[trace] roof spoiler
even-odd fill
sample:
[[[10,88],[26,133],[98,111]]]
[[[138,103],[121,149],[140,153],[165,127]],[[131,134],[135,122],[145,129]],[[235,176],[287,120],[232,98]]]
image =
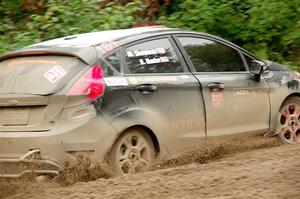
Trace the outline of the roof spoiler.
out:
[[[27,56],[50,55],[55,55],[70,56],[75,57],[79,59],[85,63],[91,66],[95,64],[97,61],[97,52],[95,48],[91,46],[87,46],[85,47],[80,47],[82,48],[76,47],[50,47],[52,48],[47,47],[43,47],[25,48],[9,53],[0,56],[0,61],[2,61],[8,59]]]

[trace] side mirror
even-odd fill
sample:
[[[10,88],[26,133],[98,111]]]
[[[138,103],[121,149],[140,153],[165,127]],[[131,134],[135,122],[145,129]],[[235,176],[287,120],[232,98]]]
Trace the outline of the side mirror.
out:
[[[254,74],[256,81],[260,82],[261,75],[266,68],[267,66],[265,62],[256,60],[253,60],[250,65],[250,70],[252,74]]]

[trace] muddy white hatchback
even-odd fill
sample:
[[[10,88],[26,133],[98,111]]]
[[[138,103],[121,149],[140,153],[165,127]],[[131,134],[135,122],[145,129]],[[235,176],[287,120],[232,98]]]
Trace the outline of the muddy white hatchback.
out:
[[[27,47],[0,57],[0,177],[18,177],[33,172],[39,175],[58,174],[61,168],[62,162],[68,158],[74,158],[75,153],[83,153],[91,157],[96,162],[108,161],[117,174],[134,173],[145,170],[155,156],[161,153],[173,154],[181,147],[198,139],[229,134],[260,133],[270,136],[278,135],[283,142],[293,144],[300,142],[300,101],[299,78],[297,74],[288,70],[283,66],[273,62],[262,60],[230,42],[208,34],[174,29],[154,27],[107,31],[83,34],[52,40]]]

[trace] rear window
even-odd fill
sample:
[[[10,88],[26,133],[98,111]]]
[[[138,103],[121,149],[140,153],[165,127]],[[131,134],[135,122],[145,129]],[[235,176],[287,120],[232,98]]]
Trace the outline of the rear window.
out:
[[[0,94],[18,93],[29,94],[33,94],[46,95],[51,94],[59,90],[66,82],[80,71],[86,64],[76,58],[72,57],[62,56],[34,56],[32,57],[20,57],[7,60],[0,62]]]

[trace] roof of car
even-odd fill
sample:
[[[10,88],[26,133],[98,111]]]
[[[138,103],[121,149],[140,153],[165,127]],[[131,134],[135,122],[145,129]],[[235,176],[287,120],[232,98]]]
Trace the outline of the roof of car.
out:
[[[65,55],[77,57],[86,63],[90,65],[95,64],[99,57],[103,55],[113,49],[125,42],[125,43],[139,39],[143,38],[147,35],[159,35],[162,33],[194,33],[204,35],[215,38],[217,38],[222,41],[226,41],[221,38],[216,37],[206,33],[202,33],[193,31],[185,31],[178,29],[169,28],[162,26],[148,26],[146,27],[142,27],[127,29],[110,30],[97,32],[93,32],[80,34],[54,39],[28,46],[6,54],[0,56],[0,61],[7,59],[24,56],[43,55]],[[110,43],[110,47],[114,42],[118,42],[117,45],[112,45],[112,49],[106,50],[106,48],[103,52],[102,44]],[[233,44],[232,45],[241,50],[245,52],[245,50]]]
[[[7,59],[24,56],[52,54],[59,55],[65,55],[74,56],[80,59],[89,65],[93,65],[97,60],[99,54],[93,46],[96,46],[102,43],[114,41],[132,36],[139,35],[145,33],[160,32],[162,31],[173,30],[175,29],[168,28],[161,26],[146,26],[148,27],[143,27],[127,29],[112,30],[96,32],[86,33],[59,38],[43,42],[28,46],[6,54],[0,56],[0,61]]]
[[[81,46],[79,45],[86,46],[91,46],[99,44],[105,42],[117,40],[121,38],[127,37],[138,34],[152,32],[165,30],[169,30],[172,28],[168,28],[161,26],[148,26],[146,27],[142,27],[127,29],[110,30],[97,32],[93,32],[74,35],[50,40],[29,46],[27,47],[46,46]]]

